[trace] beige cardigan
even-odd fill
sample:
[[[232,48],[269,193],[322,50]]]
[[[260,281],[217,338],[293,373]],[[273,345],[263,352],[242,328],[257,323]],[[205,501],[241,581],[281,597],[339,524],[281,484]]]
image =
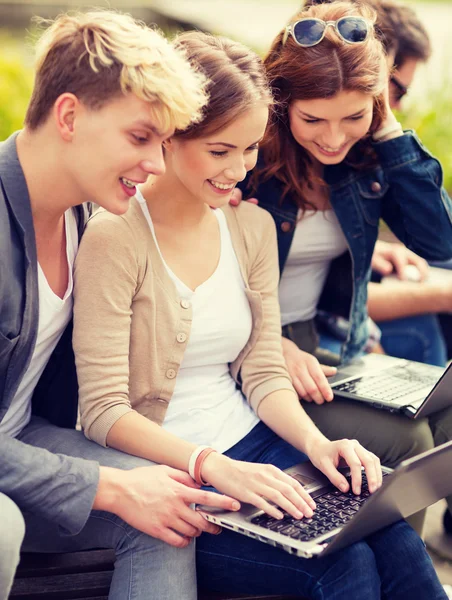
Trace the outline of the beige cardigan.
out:
[[[137,201],[133,199],[127,213],[120,217],[101,210],[90,219],[82,239],[75,268],[74,346],[79,384],[81,421],[86,437],[106,446],[107,434],[114,423],[126,413],[135,410],[158,424],[162,424],[175,387],[176,378],[190,334],[192,315],[190,302],[180,299],[162,261],[147,222]],[[275,227],[271,215],[253,204],[243,203],[237,209],[227,206],[223,208],[244,281],[252,313],[253,326],[251,336],[239,356],[230,366],[232,377],[241,383],[243,392],[256,413],[260,403],[270,393],[285,389],[294,391],[282,356],[280,315],[277,295],[279,278]]]

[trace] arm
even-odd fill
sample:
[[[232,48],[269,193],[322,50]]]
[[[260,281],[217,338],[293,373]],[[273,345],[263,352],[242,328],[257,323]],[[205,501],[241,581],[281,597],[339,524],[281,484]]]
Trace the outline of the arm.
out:
[[[121,417],[133,411],[129,399],[129,349],[133,299],[140,282],[140,268],[136,244],[129,226],[121,219],[113,220],[106,212],[96,216],[89,223],[82,239],[75,264],[74,277],[74,326],[73,341],[79,385],[79,398],[81,422],[86,437],[106,447],[108,431]]]
[[[392,273],[397,274],[398,278],[387,280],[380,284],[370,282],[368,286],[368,311],[371,318],[377,321],[383,321],[417,315],[451,311],[452,305],[452,285],[448,277],[441,281],[437,279],[429,280],[429,267],[427,262],[401,244],[384,242],[379,240],[376,244],[372,260],[372,269],[383,276]],[[420,280],[412,281],[407,280],[407,272],[411,264]]]
[[[434,282],[413,282],[396,280],[383,284],[369,283],[368,290],[368,314],[374,321],[386,321],[411,316],[442,312],[450,312],[452,308],[452,290],[449,282],[440,283]]]
[[[349,486],[345,478],[337,469],[343,459],[350,468],[354,493],[359,494],[361,489],[361,467],[365,469],[369,484],[369,489],[372,493],[381,485],[382,479],[380,463],[379,459],[373,454],[364,449],[356,440],[342,440],[331,442],[321,433],[303,409],[295,395],[285,391],[269,394],[261,403],[259,407],[259,417],[274,431],[283,439],[308,456],[312,463],[329,478],[332,483],[343,491],[348,491]]]
[[[386,141],[374,143],[374,148],[384,172],[389,188],[382,201],[382,218],[405,245],[428,260],[443,260],[452,257],[452,202],[442,186],[443,177],[440,164],[422,145],[414,133],[407,131],[404,135]]]
[[[14,500],[23,511],[35,514],[59,525],[63,534],[77,535],[86,524],[92,510],[105,510],[118,516],[135,528],[177,547],[185,547],[193,536],[198,536],[204,531],[218,534],[219,528],[209,523],[189,507],[193,503],[197,503],[220,507],[226,510],[238,510],[241,506],[231,498],[200,490],[187,474],[165,467],[142,467],[124,471],[117,469],[99,466],[96,462],[52,453],[44,449],[30,446],[6,435],[0,434],[1,459],[0,464],[0,490]]]
[[[282,349],[287,369],[292,380],[292,383],[299,397],[306,401],[321,404],[332,401],[334,397],[333,392],[328,382],[327,377],[331,377],[337,373],[337,368],[320,364],[318,360],[315,356],[303,351],[292,341],[282,336]]]
[[[257,220],[253,219],[253,231],[256,236],[255,242],[258,248],[256,255],[252,261],[249,278],[249,285],[252,290],[259,293],[262,309],[259,334],[253,347],[243,359],[240,373],[242,381],[242,388],[248,400],[259,416],[273,431],[299,450],[306,453],[314,464],[327,475],[335,485],[348,487],[346,480],[337,470],[341,457],[345,459],[352,471],[353,487],[356,492],[361,487],[361,465],[365,467],[372,489],[376,489],[381,483],[381,471],[378,458],[364,449],[355,441],[330,442],[320,432],[304,411],[292,386],[285,366],[281,345],[280,315],[277,292],[278,288],[278,273],[276,233],[271,215],[261,212],[263,224],[261,231],[257,226]]]
[[[90,514],[97,491],[99,476],[99,465],[92,461],[55,454],[41,448],[32,447],[4,434],[0,434],[1,459],[0,464],[0,490],[14,500],[22,510],[39,515],[50,521],[58,523],[63,532],[70,535],[75,535],[83,528]]]
[[[189,459],[196,445],[178,438],[163,429],[157,424],[132,409],[128,395],[129,366],[128,362],[133,296],[140,283],[139,270],[140,266],[132,233],[127,230],[127,225],[106,215],[96,226],[96,216],[84,235],[77,259],[75,273],[74,344],[80,389],[81,419],[87,435],[99,443],[145,458],[187,471]],[[270,465],[258,465],[237,461],[217,454],[209,459],[216,467],[209,482],[222,492],[244,501],[252,503],[276,517],[280,512],[264,499],[269,497],[295,516],[312,512],[307,503],[312,501],[309,496],[295,480]]]

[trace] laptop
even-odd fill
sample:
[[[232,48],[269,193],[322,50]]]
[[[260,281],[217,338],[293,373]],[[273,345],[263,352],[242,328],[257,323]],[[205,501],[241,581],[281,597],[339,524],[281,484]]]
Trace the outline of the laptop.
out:
[[[376,408],[402,413],[411,418],[416,419],[428,416],[452,404],[452,362],[447,369],[435,366],[378,354],[369,354],[339,369],[337,374],[328,379],[335,396],[342,397],[370,404]]]
[[[245,504],[236,512],[202,506],[197,507],[207,520],[239,533],[272,545],[303,558],[310,558],[329,554],[364,538],[370,534],[414,513],[421,510],[452,493],[452,478],[443,476],[449,472],[452,459],[452,441],[402,462],[394,471],[383,467],[383,483],[380,489],[370,496],[364,477],[360,496],[356,496],[351,491],[345,494],[333,486],[326,477],[309,462],[299,464],[284,471],[301,482],[314,499],[317,507],[312,518],[295,519],[286,513],[284,519],[277,520],[251,505]]]

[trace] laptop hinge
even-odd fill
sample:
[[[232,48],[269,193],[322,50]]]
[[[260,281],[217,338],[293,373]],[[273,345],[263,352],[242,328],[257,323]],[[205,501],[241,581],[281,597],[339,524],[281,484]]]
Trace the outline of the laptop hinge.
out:
[[[410,405],[404,405],[401,410],[405,414],[410,415],[414,415],[417,413],[418,409]]]

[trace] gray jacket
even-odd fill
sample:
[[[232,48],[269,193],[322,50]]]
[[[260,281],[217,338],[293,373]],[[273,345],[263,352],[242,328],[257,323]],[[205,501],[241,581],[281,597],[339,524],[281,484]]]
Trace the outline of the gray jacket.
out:
[[[24,175],[17,155],[16,142],[17,133],[0,145],[0,422],[5,415],[30,362],[36,341],[39,315],[39,303],[37,277],[37,255],[30,201]],[[95,462],[52,454],[45,450],[29,446],[0,433],[0,491],[12,498],[22,510],[38,514],[59,524],[66,533],[77,533],[83,527],[89,515],[97,488],[99,469]],[[77,411],[77,382],[71,342],[72,325],[70,323],[51,357],[36,387],[33,397],[33,413],[43,417],[56,425],[74,428]],[[81,235],[86,220],[86,207],[75,207],[75,211]]]

